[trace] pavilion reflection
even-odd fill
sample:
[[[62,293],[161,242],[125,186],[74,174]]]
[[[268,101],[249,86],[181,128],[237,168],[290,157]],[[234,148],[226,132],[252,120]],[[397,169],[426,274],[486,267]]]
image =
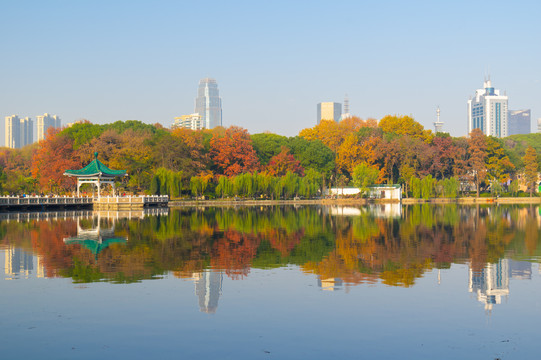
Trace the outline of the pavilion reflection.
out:
[[[102,221],[102,218],[100,214],[90,219],[91,224],[92,224],[90,228],[83,228],[81,225],[81,218],[77,218],[77,235],[75,236],[64,238],[63,240],[66,245],[78,244],[87,249],[94,255],[97,261],[100,252],[111,245],[119,243],[123,244],[127,243],[128,239],[126,236],[121,236],[115,235],[115,218],[113,217],[111,222],[112,224],[107,227],[103,227],[102,224],[106,224],[110,221]],[[109,220],[107,217],[103,220]]]

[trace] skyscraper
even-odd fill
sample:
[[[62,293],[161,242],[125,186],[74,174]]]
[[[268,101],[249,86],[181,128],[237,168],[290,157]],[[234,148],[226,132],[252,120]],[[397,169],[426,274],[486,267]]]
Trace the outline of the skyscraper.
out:
[[[341,118],[342,114],[342,106],[340,103],[332,102],[322,102],[317,104],[317,125],[323,120],[330,120],[338,122]]]
[[[20,119],[16,114],[11,116],[5,116],[5,146],[9,148],[20,148]]]
[[[220,97],[216,80],[209,78],[205,78],[199,81],[198,95],[195,101],[195,109],[194,113],[198,113],[202,118],[203,126],[208,129],[211,129],[218,126],[222,126],[222,102]]]
[[[529,134],[531,131],[531,113],[530,108],[526,110],[509,110],[508,119],[508,135],[525,134]]]
[[[32,119],[28,117],[24,118],[19,118],[18,115],[14,115],[5,117],[5,146],[11,148],[20,148],[32,143],[33,141],[33,123]]]
[[[476,90],[475,96],[468,101],[468,135],[475,128],[481,129],[485,135],[495,136],[499,138],[508,136],[508,97],[505,95],[500,95],[500,91],[493,88],[490,79],[484,81],[484,88]]]
[[[56,115],[52,116],[47,113],[43,114],[45,115],[40,115],[36,117],[37,127],[37,142],[45,139],[47,132],[49,127],[60,128],[61,126],[61,119]]]
[[[20,147],[23,147],[32,143],[33,143],[33,126],[34,128],[33,120],[29,117],[25,117],[24,119],[20,119]]]

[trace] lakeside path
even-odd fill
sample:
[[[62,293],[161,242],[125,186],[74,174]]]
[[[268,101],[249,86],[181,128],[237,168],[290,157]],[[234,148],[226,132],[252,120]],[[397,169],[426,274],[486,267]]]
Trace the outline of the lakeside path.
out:
[[[169,207],[184,207],[205,206],[209,207],[216,206],[265,206],[288,205],[337,205],[341,206],[350,205],[360,206],[364,205],[373,204],[398,203],[398,201],[390,201],[359,199],[329,199],[307,200],[231,200],[225,199],[223,200],[173,200],[169,201]],[[464,198],[444,198],[422,199],[404,198],[401,203],[404,205],[429,203],[430,204],[445,204],[449,203],[466,204],[541,204],[541,197],[537,197],[515,198],[511,197],[493,198],[481,198],[468,197]]]

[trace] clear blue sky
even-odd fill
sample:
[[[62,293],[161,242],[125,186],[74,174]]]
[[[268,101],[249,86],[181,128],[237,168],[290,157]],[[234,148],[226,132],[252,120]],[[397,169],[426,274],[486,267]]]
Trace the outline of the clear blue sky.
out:
[[[466,135],[466,100],[482,85],[485,74],[489,71],[494,86],[507,92],[510,109],[532,108],[532,122],[541,116],[541,2],[535,1],[295,1],[45,1],[0,1],[0,117],[15,114],[33,117],[46,112],[59,115],[64,123],[84,118],[96,123],[133,119],[170,126],[175,116],[193,112],[198,80],[210,76],[217,80],[223,103],[223,126],[239,125],[254,133],[267,131],[290,136],[316,123],[316,103],[323,101],[342,102],[347,92],[352,115],[380,118],[387,114],[411,115],[426,127],[431,128],[439,104],[444,128],[454,136]]]

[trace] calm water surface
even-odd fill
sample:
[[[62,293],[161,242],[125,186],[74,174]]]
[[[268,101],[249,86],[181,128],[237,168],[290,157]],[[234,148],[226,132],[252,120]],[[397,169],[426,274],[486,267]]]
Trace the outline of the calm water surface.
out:
[[[409,206],[387,205],[371,207],[272,207],[173,209],[156,214],[130,213],[74,213],[0,214],[0,266],[4,271],[0,283],[0,346],[2,359],[94,359],[99,358],[162,359],[538,359],[538,331],[541,321],[540,228],[541,220],[538,206]]]

